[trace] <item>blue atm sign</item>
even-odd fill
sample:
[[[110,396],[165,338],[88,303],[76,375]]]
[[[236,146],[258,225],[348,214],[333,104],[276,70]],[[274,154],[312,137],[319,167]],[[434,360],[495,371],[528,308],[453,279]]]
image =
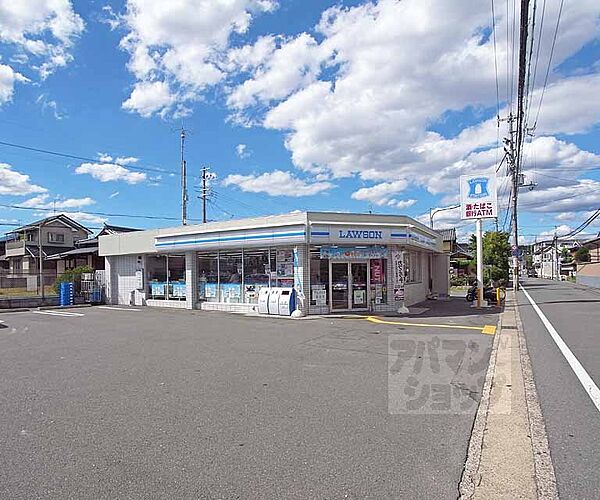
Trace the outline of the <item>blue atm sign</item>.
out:
[[[338,237],[342,239],[367,239],[371,240],[376,239],[383,239],[383,231],[379,230],[339,230]]]

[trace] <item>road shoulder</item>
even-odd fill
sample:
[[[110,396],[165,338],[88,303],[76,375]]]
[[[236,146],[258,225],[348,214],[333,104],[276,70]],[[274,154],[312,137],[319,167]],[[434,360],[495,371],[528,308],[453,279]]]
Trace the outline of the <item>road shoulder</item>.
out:
[[[459,489],[461,499],[531,498],[548,499],[558,498],[553,468],[548,446],[545,427],[534,382],[525,338],[514,294],[508,291],[505,309],[501,315],[483,391],[482,398],[475,421],[464,470]]]

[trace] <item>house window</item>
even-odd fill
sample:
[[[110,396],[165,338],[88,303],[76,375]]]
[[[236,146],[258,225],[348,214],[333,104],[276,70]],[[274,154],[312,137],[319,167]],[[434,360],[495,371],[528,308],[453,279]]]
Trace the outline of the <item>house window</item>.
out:
[[[64,243],[65,239],[64,234],[62,233],[57,233],[49,232],[48,235],[48,241],[51,243]]]
[[[30,232],[31,233],[26,233],[25,238],[25,239],[27,242],[31,242],[34,241],[34,234]]]

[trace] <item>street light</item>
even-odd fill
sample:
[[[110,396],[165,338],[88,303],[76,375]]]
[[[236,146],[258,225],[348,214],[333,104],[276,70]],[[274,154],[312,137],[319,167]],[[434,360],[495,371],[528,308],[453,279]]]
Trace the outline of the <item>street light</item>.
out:
[[[459,204],[451,206],[442,208],[439,208],[435,209],[431,208],[429,209],[430,227],[432,230],[434,227],[433,218],[436,213],[440,212],[455,209],[460,207],[460,204]]]

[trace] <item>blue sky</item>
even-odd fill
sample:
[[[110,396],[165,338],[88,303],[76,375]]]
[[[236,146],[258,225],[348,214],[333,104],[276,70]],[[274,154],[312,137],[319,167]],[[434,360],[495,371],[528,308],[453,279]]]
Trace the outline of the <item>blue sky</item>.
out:
[[[514,4],[496,1],[494,52],[489,2],[385,0],[369,2],[243,0],[105,1],[33,0],[24,7],[0,0],[0,141],[71,154],[94,161],[76,160],[0,145],[0,204],[31,207],[29,211],[1,207],[0,222],[13,224],[39,218],[44,207],[66,212],[95,228],[104,222],[137,227],[173,226],[180,214],[179,169],[179,127],[188,129],[186,148],[190,190],[189,217],[199,219],[198,172],[206,164],[215,173],[208,217],[216,220],[305,209],[408,214],[426,221],[429,209],[455,204],[460,174],[494,169],[502,155],[496,140],[507,135],[506,122],[496,125],[496,105],[506,117],[516,76],[511,69],[512,44],[507,42]],[[524,172],[537,189],[522,192],[521,234],[527,239],[569,231],[600,205],[600,7],[595,1],[565,2],[546,89],[543,85],[560,1],[548,0],[543,31],[534,33],[533,54],[539,50],[538,69],[531,90],[531,127],[543,92],[537,127],[525,148]],[[457,226],[464,236],[472,226],[459,220],[457,212],[446,211],[436,217],[437,227]],[[91,212],[172,217],[175,221],[95,215]],[[495,61],[498,68],[499,102],[496,97]],[[506,202],[509,192],[501,187],[501,204]]]

